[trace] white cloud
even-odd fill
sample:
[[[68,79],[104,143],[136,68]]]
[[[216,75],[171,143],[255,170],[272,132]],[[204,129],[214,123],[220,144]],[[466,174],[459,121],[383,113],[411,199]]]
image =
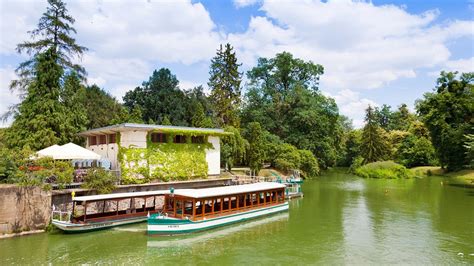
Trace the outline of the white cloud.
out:
[[[234,6],[238,8],[241,8],[254,5],[260,1],[258,0],[233,0]]]

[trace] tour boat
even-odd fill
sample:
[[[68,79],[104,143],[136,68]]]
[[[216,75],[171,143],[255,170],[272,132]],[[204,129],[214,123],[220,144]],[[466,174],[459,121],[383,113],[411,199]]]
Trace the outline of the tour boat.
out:
[[[285,185],[274,182],[262,182],[242,185],[196,189],[183,189],[172,191],[165,195],[163,210],[149,216],[147,230],[149,235],[160,234],[169,235],[194,232],[213,228],[247,220],[284,211],[288,210],[288,202],[285,201]]]
[[[107,194],[84,196],[73,197],[73,201],[72,212],[65,212],[53,210],[52,217],[52,224],[58,228],[68,233],[78,233],[110,228],[116,226],[142,222],[146,221],[149,215],[157,212],[161,209],[160,207],[163,203],[163,196],[169,192],[169,190],[137,192]]]

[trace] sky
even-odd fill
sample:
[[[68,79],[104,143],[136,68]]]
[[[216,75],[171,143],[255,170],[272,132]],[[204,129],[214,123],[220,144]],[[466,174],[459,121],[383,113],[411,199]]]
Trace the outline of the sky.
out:
[[[474,0],[352,1],[347,0],[333,1],[288,1],[244,0],[224,1],[84,0],[79,1],[66,1],[69,12],[76,20],[75,25],[77,43],[90,49],[79,60],[88,72],[87,84],[96,84],[121,101],[125,93],[142,84],[156,68],[168,67],[177,77],[183,90],[202,84],[207,89],[210,61],[220,44],[230,43],[235,49],[238,60],[242,65],[240,69],[244,73],[255,66],[259,57],[270,58],[283,51],[288,51],[298,58],[323,65],[326,71],[321,78],[320,89],[324,94],[335,99],[342,114],[352,119],[355,127],[363,126],[364,111],[369,104],[375,106],[387,104],[395,108],[405,102],[413,111],[415,101],[434,88],[440,70],[466,72],[474,71]],[[28,55],[15,53],[16,44],[29,39],[28,31],[33,30],[46,7],[46,1],[32,0],[0,0],[0,113],[4,113],[10,105],[19,102],[17,95],[8,91],[10,80],[15,78],[15,69]],[[8,126],[12,121],[7,121],[0,126]]]

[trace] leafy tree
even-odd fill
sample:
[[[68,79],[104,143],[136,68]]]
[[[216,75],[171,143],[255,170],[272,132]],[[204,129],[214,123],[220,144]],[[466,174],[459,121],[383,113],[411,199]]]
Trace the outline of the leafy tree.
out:
[[[339,163],[340,166],[350,166],[353,162],[356,157],[360,155],[360,151],[362,139],[362,131],[360,130],[352,130],[348,132],[347,131],[345,138],[344,149],[345,151]]]
[[[275,160],[275,165],[277,169],[281,170],[286,172],[293,169],[299,169],[301,164],[301,155],[297,148],[291,144],[285,143],[279,147],[279,150],[278,155]]]
[[[209,71],[210,77],[208,84],[211,91],[210,98],[214,106],[219,121],[219,125],[230,125],[236,127],[240,127],[239,113],[239,109],[241,101],[241,90],[240,86],[242,78],[242,73],[240,73],[238,69],[241,64],[238,64],[236,56],[232,46],[228,42],[224,48],[221,44],[216,55],[211,61],[210,72]]]
[[[88,189],[95,189],[98,193],[102,194],[111,193],[116,187],[117,179],[114,175],[107,171],[102,168],[92,168],[87,171],[87,173],[84,178],[84,182],[81,186]]]
[[[474,73],[464,73],[459,78],[457,72],[446,72],[442,71],[437,81],[435,91],[424,95],[424,99],[417,101],[416,106],[417,111],[430,133],[431,139],[436,150],[441,166],[446,167],[450,171],[457,170],[468,164],[466,157],[466,149],[464,145],[464,135],[474,133],[473,127],[474,121]]]
[[[62,73],[62,68],[57,63],[56,54],[51,49],[44,53],[39,55],[35,65],[33,81],[29,84],[26,98],[21,103],[19,107],[19,112],[15,115],[14,120],[6,135],[7,141],[10,147],[21,147],[28,146],[33,149],[37,150],[59,143],[64,143],[68,141],[65,131],[66,109],[59,101],[60,93],[61,95],[60,80]]]
[[[263,166],[265,155],[264,151],[265,145],[264,132],[259,123],[257,122],[253,122],[248,124],[245,135],[247,140],[249,144],[249,148],[247,153],[248,163],[251,170],[258,173]]]
[[[142,87],[138,87],[131,91],[128,91],[123,98],[124,104],[129,110],[133,110],[134,106],[139,106],[142,111],[144,121],[154,121],[163,124],[164,118],[167,117],[173,125],[177,125],[186,126],[190,124],[188,121],[189,118],[187,113],[186,96],[184,92],[180,90],[178,86],[179,82],[175,75],[173,75],[169,69],[161,68],[159,71],[155,70],[147,82],[143,82]]]
[[[408,108],[406,104],[403,104],[399,106],[397,111],[393,112],[391,115],[391,121],[387,129],[392,130],[408,130],[408,128],[416,119],[415,115],[409,112]]]
[[[260,58],[256,67],[252,68],[247,74],[249,87],[245,96],[245,105],[242,111],[242,121],[244,125],[254,121],[259,122],[265,130],[271,132],[285,142],[293,145],[300,149],[310,150],[318,158],[320,166],[324,168],[335,164],[338,154],[337,150],[341,148],[341,138],[344,131],[344,122],[339,114],[337,106],[333,99],[324,96],[318,90],[319,77],[323,72],[323,67],[310,61],[308,62],[293,57],[290,53],[283,52],[270,59]]]
[[[88,118],[87,129],[97,128],[119,123],[127,122],[128,111],[113,97],[105,91],[96,85],[85,87],[85,91],[83,95],[80,100],[85,109]]]
[[[277,159],[278,155],[281,150],[280,148],[284,143],[279,137],[267,131],[264,131],[265,144],[265,148],[264,149],[266,157],[265,156],[265,161],[270,163],[270,166],[275,167],[276,167],[275,160]]]
[[[405,138],[398,149],[397,154],[397,161],[407,167],[423,166],[436,164],[435,151],[433,146],[428,138],[424,137],[417,137],[414,133]]]
[[[165,115],[161,123],[163,125],[172,125],[172,124],[169,119],[168,116]]]
[[[246,149],[249,144],[241,135],[239,130],[231,126],[227,126],[225,129],[226,132],[232,133],[232,135],[221,137],[221,164],[229,171],[231,171],[233,166],[237,163],[239,163],[243,161],[245,157],[246,153]]]
[[[379,161],[386,159],[390,151],[390,148],[385,135],[385,131],[379,127],[376,118],[373,107],[369,106],[366,110],[366,116],[365,120],[366,124],[363,129],[362,134],[361,154],[364,159],[364,163],[369,163]]]
[[[307,150],[300,150],[297,152],[299,152],[301,160],[299,169],[302,171],[303,176],[308,177],[313,177],[319,175],[320,170],[319,169],[318,161],[317,159],[311,151]]]
[[[392,117],[393,115],[391,109],[391,108],[389,105],[383,104],[381,108],[375,107],[374,111],[376,118],[377,121],[380,127],[386,130],[388,130],[391,124]]]
[[[474,168],[474,134],[467,134],[466,136],[465,134],[466,141],[464,145],[464,146],[466,149],[466,155],[467,159],[470,163],[470,167],[473,168]]]
[[[60,67],[66,73],[73,71],[78,73],[79,77],[83,77],[86,73],[83,67],[73,62],[74,57],[81,57],[86,48],[77,44],[75,39],[71,35],[77,31],[71,26],[75,21],[68,13],[65,2],[59,0],[48,0],[48,6],[45,12],[40,19],[36,29],[30,32],[32,41],[27,41],[17,45],[17,51],[20,53],[25,52],[32,57],[20,64],[16,70],[19,80],[13,80],[10,85],[11,89],[17,89],[22,92],[26,91],[29,85],[34,79],[36,66],[40,55],[47,52],[52,54],[53,58]]]

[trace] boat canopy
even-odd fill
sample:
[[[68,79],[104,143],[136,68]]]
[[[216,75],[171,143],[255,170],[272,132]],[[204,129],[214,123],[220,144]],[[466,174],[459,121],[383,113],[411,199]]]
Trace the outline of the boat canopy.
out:
[[[156,190],[154,191],[133,192],[123,193],[101,194],[100,195],[78,196],[73,198],[73,201],[80,202],[100,201],[105,200],[119,199],[130,198],[140,197],[153,196],[165,195],[170,193],[170,191],[168,190]]]
[[[228,186],[207,188],[201,189],[179,189],[174,191],[175,195],[192,198],[203,198],[220,196],[229,195],[249,193],[252,192],[265,191],[284,188],[287,187],[283,184],[272,182],[262,182],[258,183],[248,184],[242,185]]]

